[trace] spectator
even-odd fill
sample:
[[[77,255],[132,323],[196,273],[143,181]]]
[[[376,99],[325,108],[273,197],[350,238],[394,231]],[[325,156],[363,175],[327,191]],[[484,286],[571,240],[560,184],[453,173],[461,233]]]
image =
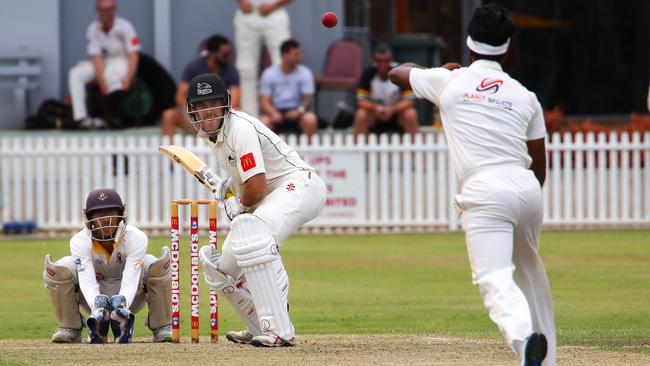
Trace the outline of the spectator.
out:
[[[300,132],[310,136],[316,132],[318,127],[316,115],[312,111],[315,88],[315,82],[312,72],[305,66],[301,64],[302,54],[299,43],[291,38],[281,44],[281,64],[268,67],[262,74],[260,87],[261,121],[268,127],[276,133],[285,131]]]
[[[283,7],[293,0],[238,0],[240,6],[233,19],[237,52],[236,66],[242,77],[242,111],[257,116],[259,112],[257,96],[258,84],[258,74],[261,50],[261,40],[263,39],[274,65],[280,65],[280,46],[282,42],[290,38],[290,25],[288,13]]]
[[[373,64],[365,69],[359,81],[357,89],[357,110],[354,118],[353,131],[355,135],[361,134],[366,135],[370,132],[381,133],[392,131],[406,132],[413,135],[417,133],[419,129],[417,113],[414,107],[413,94],[410,89],[401,88],[391,82],[388,78],[388,73],[395,65],[392,51],[387,44],[378,44],[373,53]]]
[[[73,117],[80,127],[85,128],[105,127],[105,123],[89,118],[86,105],[86,84],[96,78],[101,95],[107,97],[109,107],[105,111],[105,118],[109,124],[114,123],[116,105],[121,93],[130,89],[132,85],[138,62],[138,52],[140,48],[140,41],[133,26],[128,20],[116,16],[116,4],[114,0],[97,0],[96,7],[98,18],[89,25],[86,33],[87,43],[86,50],[92,60],[82,60],[70,70],[68,83],[73,107]]]
[[[187,131],[195,132],[194,128],[191,123],[187,120],[185,110],[185,102],[188,94],[189,82],[195,76],[206,73],[212,73],[220,76],[230,91],[232,107],[238,109],[240,104],[239,74],[237,70],[229,61],[232,50],[232,46],[229,40],[221,35],[217,34],[208,38],[205,42],[207,54],[202,55],[200,50],[199,57],[187,64],[182,75],[181,80],[176,89],[176,108],[170,108],[163,112],[162,121],[162,133],[171,137],[175,134],[177,126]]]

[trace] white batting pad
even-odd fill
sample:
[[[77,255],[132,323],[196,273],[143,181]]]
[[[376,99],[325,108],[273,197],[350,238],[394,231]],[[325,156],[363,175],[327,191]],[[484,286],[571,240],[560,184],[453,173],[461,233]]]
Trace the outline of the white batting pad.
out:
[[[286,273],[279,254],[277,245],[267,225],[254,215],[242,214],[235,218],[231,225],[231,242],[238,264],[242,269],[256,308],[262,332],[270,332],[286,340],[292,340],[295,335],[293,327],[290,321],[286,304],[286,297],[280,287],[281,282],[284,288],[288,289],[288,279],[285,280]]]
[[[162,249],[162,256],[148,266],[146,282],[147,290],[148,318],[147,324],[150,329],[155,330],[163,326],[171,324],[171,276],[170,261],[171,257],[169,248],[165,245]]]
[[[62,264],[52,262],[50,255],[46,255],[44,265],[45,269],[43,273],[43,277],[53,308],[55,315],[60,327],[64,328],[81,329],[82,327],[81,315],[79,309],[79,304],[75,294],[75,282],[73,274],[68,267]],[[74,265],[71,257],[68,257],[72,263]]]
[[[260,327],[252,296],[248,290],[242,284],[237,282],[233,277],[217,269],[220,256],[219,251],[211,245],[205,245],[200,250],[199,255],[202,261],[205,280],[209,287],[228,299],[233,308],[248,328],[249,332],[255,336],[261,334]]]

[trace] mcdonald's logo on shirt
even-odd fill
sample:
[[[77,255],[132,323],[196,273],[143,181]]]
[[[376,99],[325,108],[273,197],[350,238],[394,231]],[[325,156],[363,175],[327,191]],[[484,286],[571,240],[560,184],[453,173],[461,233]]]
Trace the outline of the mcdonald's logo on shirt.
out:
[[[254,157],[252,153],[248,153],[240,157],[240,162],[243,172],[245,172],[255,167],[256,167],[256,163]]]

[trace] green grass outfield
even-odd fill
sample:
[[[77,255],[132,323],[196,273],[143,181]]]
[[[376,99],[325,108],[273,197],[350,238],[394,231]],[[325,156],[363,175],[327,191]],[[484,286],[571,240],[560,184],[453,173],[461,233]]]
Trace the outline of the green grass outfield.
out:
[[[469,267],[462,234],[433,234],[425,235],[310,236],[292,237],[282,246],[282,253],[291,281],[290,301],[292,318],[298,334],[433,334],[444,336],[501,339],[496,326],[489,321],[476,288],[471,285]],[[577,231],[543,232],[541,252],[552,284],[559,344],[583,345],[650,354],[650,230],[631,230],[627,231]],[[49,338],[56,325],[42,279],[43,259],[48,252],[56,259],[69,253],[67,240],[0,240],[0,285],[0,339],[22,339]],[[183,302],[182,313],[184,338],[189,334],[187,270],[189,258],[187,237],[183,237]],[[226,301],[221,301],[220,333],[243,326]],[[202,279],[201,335],[208,335],[207,287]],[[150,336],[150,332],[143,326],[146,310],[137,315],[136,336]],[[159,256],[161,245],[167,245],[168,238],[158,237],[151,240],[149,252]]]

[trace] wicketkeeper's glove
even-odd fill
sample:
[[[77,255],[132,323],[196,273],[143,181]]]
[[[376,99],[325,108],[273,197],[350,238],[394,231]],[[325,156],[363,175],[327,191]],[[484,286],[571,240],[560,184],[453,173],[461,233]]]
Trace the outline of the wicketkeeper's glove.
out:
[[[108,331],[109,323],[110,301],[107,295],[97,295],[94,300],[91,313],[87,321],[89,340],[91,344],[97,344],[106,343],[106,338]]]
[[[133,334],[135,317],[127,307],[126,298],[122,295],[115,295],[111,297],[111,305],[112,311],[110,315],[112,332],[115,338],[115,343],[130,343]]]

